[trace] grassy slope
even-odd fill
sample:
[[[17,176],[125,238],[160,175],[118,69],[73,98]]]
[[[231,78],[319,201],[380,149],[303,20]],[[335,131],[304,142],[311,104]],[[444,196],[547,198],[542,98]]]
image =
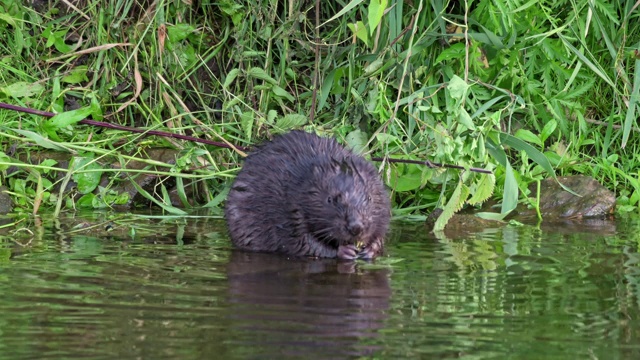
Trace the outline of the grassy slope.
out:
[[[507,211],[531,182],[549,176],[549,169],[559,174],[581,173],[593,176],[616,192],[623,210],[636,208],[640,195],[637,169],[636,110],[640,80],[637,56],[640,22],[634,4],[611,5],[604,1],[555,1],[536,4],[504,1],[475,1],[467,9],[462,2],[421,1],[379,2],[309,2],[268,2],[222,1],[138,3],[130,0],[79,2],[74,10],[59,0],[50,7],[38,2],[31,8],[16,0],[0,0],[0,91],[0,101],[58,113],[78,107],[82,110],[50,120],[0,109],[0,184],[10,187],[20,208],[73,206],[51,190],[56,181],[47,176],[55,161],[36,169],[18,162],[19,155],[47,146],[74,153],[76,157],[68,176],[81,183],[84,176],[99,173],[102,159],[123,164],[142,156],[146,148],[159,146],[180,149],[177,164],[161,164],[159,171],[206,182],[207,196],[215,206],[240,157],[236,153],[194,143],[95,128],[76,123],[87,114],[97,120],[248,145],[281,131],[302,127],[333,136],[375,156],[388,156],[487,168],[496,176],[402,164],[384,165],[383,173],[392,190],[397,214],[415,214],[441,204],[456,209],[467,199],[476,204],[491,196],[504,202]],[[101,188],[107,203],[118,197]],[[106,206],[95,201],[83,201],[82,206]],[[19,168],[17,172],[6,173],[9,163]],[[44,136],[47,140],[14,129],[22,129]]]

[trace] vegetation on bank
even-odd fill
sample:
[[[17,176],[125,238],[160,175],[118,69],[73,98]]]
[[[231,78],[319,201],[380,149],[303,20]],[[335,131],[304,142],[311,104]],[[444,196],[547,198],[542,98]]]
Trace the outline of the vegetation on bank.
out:
[[[192,187],[197,197],[181,193],[182,205],[220,207],[230,180],[241,164],[242,152],[181,140],[83,124],[83,118],[142,129],[163,131],[245,146],[296,127],[332,136],[373,157],[429,161],[491,170],[493,175],[413,164],[377,162],[391,191],[395,215],[422,215],[438,205],[451,213],[466,204],[477,205],[491,198],[501,205],[494,211],[508,213],[518,201],[535,205],[535,195],[527,190],[529,184],[554,175],[585,174],[593,177],[617,193],[620,212],[635,210],[640,199],[637,111],[640,82],[640,11],[635,3],[592,0],[526,2],[514,0],[482,1],[258,1],[229,0],[207,1],[96,1],[62,2],[0,0],[0,102],[58,113],[53,119],[0,109],[0,186],[7,186],[18,211],[37,211],[41,209],[106,208],[129,201],[127,194],[113,192],[115,182],[131,182],[142,171],[156,174],[161,180],[170,175],[178,189]],[[168,182],[159,181],[153,191],[140,193],[168,211],[179,212],[167,195]],[[50,158],[33,165],[30,155],[42,149],[70,154],[68,164]],[[163,146],[177,150],[173,162],[148,158],[147,150]],[[140,169],[126,169],[133,160],[149,165]],[[99,183],[105,173],[112,181]]]

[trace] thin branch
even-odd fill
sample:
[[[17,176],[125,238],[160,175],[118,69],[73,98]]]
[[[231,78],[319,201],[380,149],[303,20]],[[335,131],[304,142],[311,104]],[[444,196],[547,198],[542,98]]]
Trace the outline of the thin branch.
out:
[[[234,149],[234,148],[243,151],[247,151],[248,147],[230,145],[220,142],[213,141],[196,137],[178,134],[155,130],[149,130],[124,126],[106,122],[85,119],[78,122],[80,123],[105,128],[126,131],[134,133],[140,133],[184,140],[196,142],[223,148]],[[56,115],[54,113],[17,106],[0,102],[0,108],[38,115],[50,118]]]

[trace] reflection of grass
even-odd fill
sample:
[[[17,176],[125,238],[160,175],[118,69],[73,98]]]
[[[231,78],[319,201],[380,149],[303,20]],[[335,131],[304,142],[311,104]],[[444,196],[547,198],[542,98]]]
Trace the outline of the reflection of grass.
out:
[[[394,265],[405,260],[401,258],[394,258],[382,256],[383,257],[377,257],[375,261],[371,261],[357,260],[358,267],[364,270],[383,269],[390,269],[394,267]]]

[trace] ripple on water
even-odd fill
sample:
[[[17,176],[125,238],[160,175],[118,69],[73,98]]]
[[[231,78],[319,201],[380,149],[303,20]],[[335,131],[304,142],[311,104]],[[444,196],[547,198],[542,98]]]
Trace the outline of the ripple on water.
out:
[[[602,234],[590,227],[587,234],[560,226],[540,229],[529,226],[493,229],[455,239],[429,237],[420,225],[395,223],[386,256],[375,263],[378,267],[351,265],[331,260],[292,259],[282,256],[231,251],[221,221],[202,218],[133,218],[117,215],[138,227],[136,236],[70,232],[45,219],[24,248],[6,240],[0,250],[10,255],[0,265],[0,353],[9,359],[84,358],[104,359],[123,358],[181,359],[220,358],[341,358],[364,357],[389,358],[510,358],[519,359],[558,358],[638,358],[640,354],[638,222],[634,219],[620,219],[614,226],[607,224]],[[86,222],[103,221],[100,214],[92,214]]]

